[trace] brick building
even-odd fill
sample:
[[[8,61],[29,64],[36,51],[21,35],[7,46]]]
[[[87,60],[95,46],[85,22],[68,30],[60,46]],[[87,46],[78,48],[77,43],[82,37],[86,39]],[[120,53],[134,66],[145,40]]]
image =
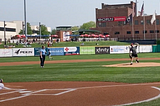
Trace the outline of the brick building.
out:
[[[159,39],[160,37],[159,31],[160,29],[160,15],[156,15],[156,20],[152,25],[151,22],[152,15],[138,16],[137,17],[136,3],[132,1],[128,4],[125,4],[109,5],[102,3],[102,9],[100,9],[96,8],[96,26],[95,30],[99,30],[100,31],[104,34],[108,34],[112,37],[110,38],[116,38],[120,40],[144,40]],[[128,22],[127,24],[126,20],[130,17],[131,18]],[[156,21],[156,26],[155,24]]]

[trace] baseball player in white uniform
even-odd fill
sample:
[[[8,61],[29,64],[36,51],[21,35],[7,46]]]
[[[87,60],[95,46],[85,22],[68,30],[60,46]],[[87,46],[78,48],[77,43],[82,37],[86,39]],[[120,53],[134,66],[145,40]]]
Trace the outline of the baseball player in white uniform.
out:
[[[4,88],[3,79],[0,79],[0,90]]]

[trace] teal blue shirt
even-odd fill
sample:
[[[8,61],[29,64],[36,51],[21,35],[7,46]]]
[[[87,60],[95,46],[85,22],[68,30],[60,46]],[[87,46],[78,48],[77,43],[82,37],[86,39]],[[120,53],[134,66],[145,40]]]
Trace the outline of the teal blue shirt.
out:
[[[40,52],[42,52],[42,55],[45,55],[46,51],[45,49],[41,49]]]

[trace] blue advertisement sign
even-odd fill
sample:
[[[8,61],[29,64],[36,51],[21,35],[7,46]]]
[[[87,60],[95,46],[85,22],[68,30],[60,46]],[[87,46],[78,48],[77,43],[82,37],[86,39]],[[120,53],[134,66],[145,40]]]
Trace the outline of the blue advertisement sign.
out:
[[[51,55],[64,55],[64,48],[48,48],[48,50],[50,50]]]
[[[40,56],[40,49],[42,48],[34,48],[34,56]],[[46,55],[48,54],[48,48],[45,48],[46,52],[47,52]]]

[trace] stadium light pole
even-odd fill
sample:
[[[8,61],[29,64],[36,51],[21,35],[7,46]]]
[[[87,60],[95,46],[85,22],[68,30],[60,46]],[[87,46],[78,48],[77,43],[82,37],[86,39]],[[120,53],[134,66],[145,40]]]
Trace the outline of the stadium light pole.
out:
[[[6,46],[6,26],[5,28],[6,25],[4,20],[4,43]]]
[[[39,21],[39,41],[41,44],[41,40],[40,42],[41,38],[41,23]]]
[[[25,35],[27,41],[27,27],[26,14],[26,0],[24,0],[24,16],[25,28]]]

